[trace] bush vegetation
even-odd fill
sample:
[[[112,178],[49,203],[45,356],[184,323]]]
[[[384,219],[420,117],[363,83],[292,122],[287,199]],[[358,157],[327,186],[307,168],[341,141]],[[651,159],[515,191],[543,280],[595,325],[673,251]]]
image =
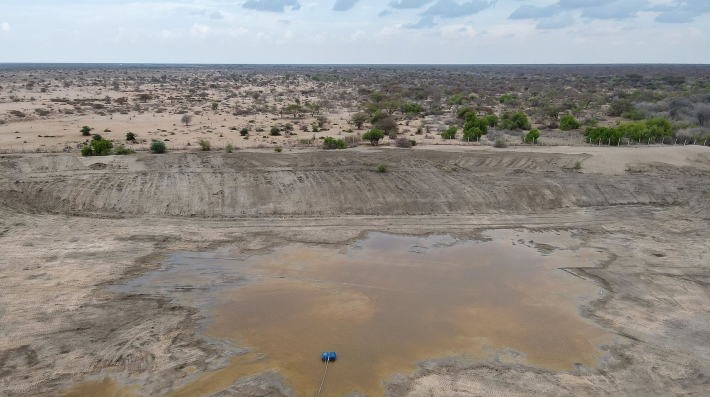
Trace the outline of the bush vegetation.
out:
[[[370,141],[373,146],[374,146],[378,145],[379,141],[385,137],[384,132],[378,129],[372,129],[362,135],[362,139]]]
[[[125,155],[132,154],[133,152],[133,150],[129,148],[127,148],[122,145],[119,145],[115,147],[113,151],[113,154],[118,155]]]
[[[442,132],[441,131],[441,135],[442,139],[455,139],[458,129],[459,128],[455,126],[451,126],[446,130]]]
[[[81,150],[82,156],[106,156],[112,154],[113,145],[111,141],[103,139],[99,135],[99,139],[92,139],[88,145],[84,146]]]
[[[149,148],[152,153],[160,154],[165,153],[166,149],[167,149],[165,143],[161,141],[157,140],[153,140]]]
[[[564,131],[567,131],[579,128],[582,124],[576,120],[574,116],[572,115],[563,115],[560,119],[560,121],[559,128]]]
[[[667,120],[663,118],[653,118],[648,120],[624,123],[619,124],[616,128],[598,127],[589,127],[585,130],[584,134],[588,143],[605,143],[611,145],[619,145],[624,137],[632,141],[639,141],[644,142],[650,140],[654,142],[665,137],[673,136],[673,129],[671,123]]]
[[[538,142],[540,135],[538,130],[537,129],[533,129],[523,136],[523,141],[526,143],[534,143],[532,144],[538,143]]]
[[[207,151],[211,150],[211,143],[209,140],[203,139],[199,139],[197,143],[203,151]]]
[[[520,111],[513,113],[505,111],[502,116],[500,124],[503,129],[508,130],[513,130],[517,129],[524,130],[530,130],[531,126],[528,117],[524,112]]]
[[[341,139],[337,139],[330,137],[325,137],[323,140],[323,148],[326,149],[345,149],[348,147],[347,143],[343,140]]]

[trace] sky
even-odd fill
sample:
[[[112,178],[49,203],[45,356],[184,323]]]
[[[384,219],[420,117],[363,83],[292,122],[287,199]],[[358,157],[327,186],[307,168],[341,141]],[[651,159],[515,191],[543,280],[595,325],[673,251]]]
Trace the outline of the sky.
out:
[[[0,62],[103,63],[292,64],[502,64],[657,63],[710,63],[710,0],[239,0],[0,0]]]

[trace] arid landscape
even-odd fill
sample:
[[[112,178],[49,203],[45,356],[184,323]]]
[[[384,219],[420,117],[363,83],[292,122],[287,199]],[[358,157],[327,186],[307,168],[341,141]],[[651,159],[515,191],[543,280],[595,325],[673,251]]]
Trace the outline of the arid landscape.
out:
[[[0,65],[0,396],[446,396],[706,396],[710,386],[710,66],[290,66]],[[338,351],[324,378],[323,351]]]

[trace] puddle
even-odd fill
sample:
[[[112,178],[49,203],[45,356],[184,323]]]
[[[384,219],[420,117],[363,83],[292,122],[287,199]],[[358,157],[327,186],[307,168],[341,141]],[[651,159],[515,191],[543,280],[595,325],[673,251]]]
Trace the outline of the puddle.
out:
[[[181,304],[201,308],[206,318],[202,334],[250,350],[249,354],[235,355],[225,368],[197,375],[194,380],[168,396],[201,396],[226,388],[239,378],[271,370],[280,374],[295,396],[316,396],[323,374],[322,351],[337,351],[339,360],[329,366],[322,396],[339,396],[354,392],[382,396],[385,383],[396,373],[412,373],[420,360],[453,357],[471,361],[495,359],[557,370],[573,369],[576,363],[594,368],[605,355],[597,346],[613,343],[613,336],[577,314],[580,303],[599,297],[599,288],[559,269],[567,267],[592,266],[605,258],[594,249],[579,247],[580,242],[568,232],[535,233],[527,231],[498,230],[486,232],[487,242],[459,241],[447,236],[407,237],[373,233],[349,247],[323,247],[297,244],[281,247],[268,254],[250,257],[226,249],[208,253],[177,253],[168,262],[165,270],[148,273],[123,285],[111,287],[112,291],[166,296]]]

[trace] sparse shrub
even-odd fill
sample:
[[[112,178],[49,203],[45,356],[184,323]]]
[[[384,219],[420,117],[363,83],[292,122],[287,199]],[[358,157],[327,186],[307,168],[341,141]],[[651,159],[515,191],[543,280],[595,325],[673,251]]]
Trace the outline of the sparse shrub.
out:
[[[371,129],[371,130],[367,132],[362,135],[362,139],[370,141],[373,146],[374,146],[378,145],[379,141],[380,140],[384,138],[384,132],[380,130],[376,129]]]
[[[126,155],[134,153],[132,152],[134,151],[129,148],[127,148],[122,145],[119,145],[114,148],[113,153],[115,155]]]
[[[607,112],[608,115],[614,117],[620,117],[623,113],[631,111],[634,109],[633,103],[626,99],[617,99],[612,102]]]
[[[581,161],[576,161],[574,167],[572,167],[576,170],[580,170],[582,168],[582,164]]]
[[[388,170],[387,166],[384,164],[378,164],[376,167],[376,172],[381,173],[386,173]]]
[[[635,121],[641,120],[645,118],[645,112],[642,111],[634,108],[635,109],[622,113],[621,117],[631,120],[637,120]]]
[[[166,149],[167,149],[165,143],[157,140],[153,140],[149,148],[152,153],[160,154],[165,153]]]
[[[599,123],[597,119],[592,118],[585,121],[584,124],[585,125],[589,127],[597,127]]]
[[[346,136],[345,135],[344,140],[348,146],[349,147],[357,147],[361,141],[362,139],[360,135],[355,134],[353,135]]]
[[[201,150],[206,151],[207,151],[211,150],[211,142],[205,139],[199,139],[198,142],[198,144],[201,148]]]
[[[229,143],[225,145],[224,149],[226,153],[232,153],[234,148],[232,144],[230,143]]]
[[[404,137],[396,139],[395,144],[397,147],[402,148],[410,148],[414,145],[412,145],[412,141]]]
[[[93,129],[87,126],[83,126],[80,131],[83,137],[84,136],[90,136]]]
[[[189,125],[192,120],[192,116],[187,114],[184,114],[181,119],[181,122],[187,126],[189,126]]]
[[[346,142],[344,140],[340,139],[335,139],[331,137],[325,137],[323,140],[323,148],[326,149],[345,149],[348,147]]]
[[[560,119],[560,124],[559,128],[564,131],[567,131],[575,129],[581,127],[581,123],[577,121],[573,115],[563,115]]]
[[[283,147],[278,146],[274,148],[274,151],[278,153],[281,153],[283,149],[281,148]]]
[[[384,131],[386,134],[391,135],[392,133],[396,134],[398,131],[398,125],[395,119],[391,116],[387,116],[375,122],[374,125],[377,129]]]
[[[496,148],[506,148],[507,146],[507,142],[504,138],[500,137],[496,139],[493,146]]]

